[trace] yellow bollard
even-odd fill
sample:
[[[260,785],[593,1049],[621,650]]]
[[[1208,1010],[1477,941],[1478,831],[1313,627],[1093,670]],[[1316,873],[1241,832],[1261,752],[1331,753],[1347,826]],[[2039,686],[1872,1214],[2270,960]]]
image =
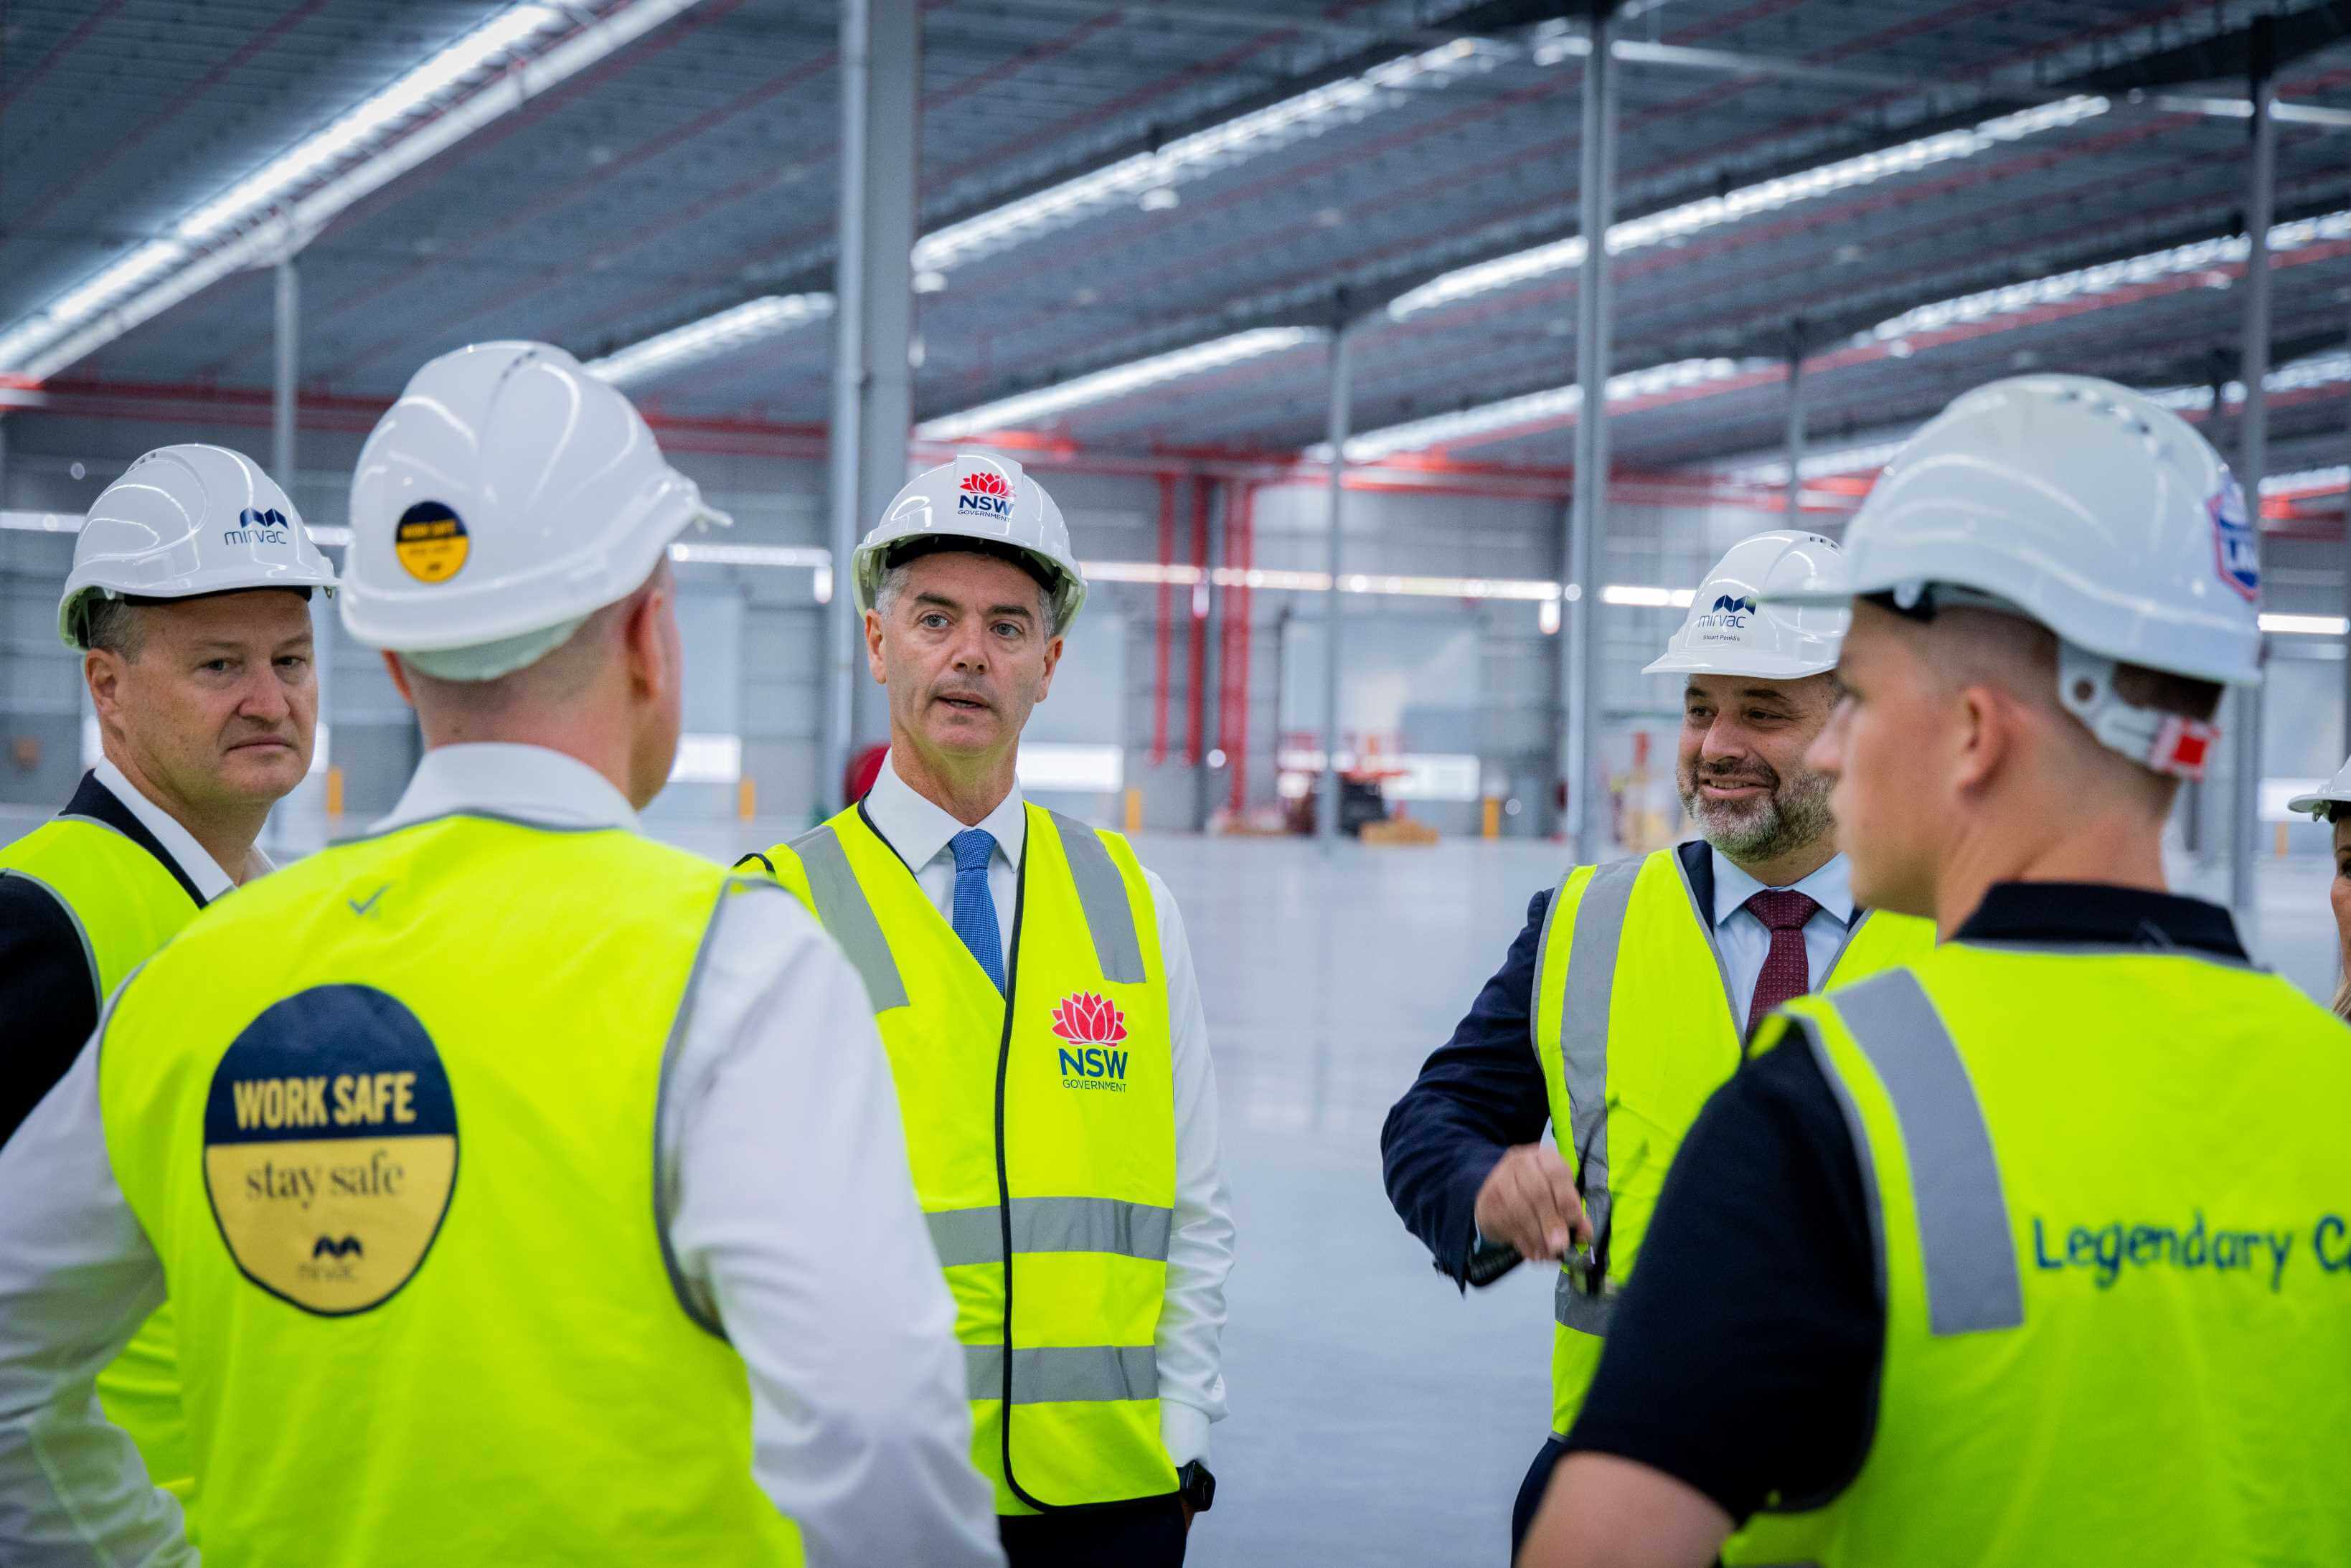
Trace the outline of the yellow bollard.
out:
[[[340,817],[344,811],[344,779],[342,769],[338,766],[331,765],[326,769],[325,785],[325,810],[330,817]]]
[[[1143,827],[1143,794],[1139,788],[1129,787],[1124,790],[1123,800],[1124,832],[1130,835],[1141,833]]]
[[[1482,799],[1482,836],[1488,840],[1498,839],[1500,835],[1502,803],[1500,800],[1491,797]]]
[[[754,778],[747,773],[738,777],[737,801],[738,818],[747,821],[756,815],[756,786]]]

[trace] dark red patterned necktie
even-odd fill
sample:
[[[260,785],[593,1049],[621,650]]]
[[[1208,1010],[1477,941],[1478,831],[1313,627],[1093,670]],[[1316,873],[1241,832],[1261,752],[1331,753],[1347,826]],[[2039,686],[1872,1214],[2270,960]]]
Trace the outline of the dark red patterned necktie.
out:
[[[1763,890],[1750,896],[1744,904],[1771,932],[1770,948],[1755,984],[1748,1014],[1749,1034],[1776,1008],[1810,989],[1809,963],[1802,929],[1820,906],[1812,897],[1795,890]]]

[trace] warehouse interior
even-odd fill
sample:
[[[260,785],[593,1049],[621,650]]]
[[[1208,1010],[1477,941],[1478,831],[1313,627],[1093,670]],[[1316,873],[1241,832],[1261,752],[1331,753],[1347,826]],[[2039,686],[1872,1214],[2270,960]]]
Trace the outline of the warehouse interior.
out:
[[[1900,442],[1965,388],[2027,370],[2096,374],[2149,392],[2206,433],[2259,497],[2266,684],[2224,714],[2239,750],[2183,795],[2168,841],[2178,883],[2233,906],[2260,957],[2324,1000],[2337,982],[2328,830],[2286,810],[2351,751],[2351,0],[16,0],[0,26],[0,842],[55,811],[95,753],[95,721],[56,611],[82,510],[141,452],[177,440],[235,445],[277,475],[334,557],[360,441],[419,363],[468,341],[550,340],[622,389],[733,527],[675,547],[688,673],[684,747],[649,830],[715,858],[776,842],[840,808],[843,768],[887,724],[850,645],[835,565],[910,473],[976,446],[1018,458],[1065,511],[1092,594],[1022,751],[1031,797],[1135,839],[1184,908],[1208,1007],[1241,1243],[1226,1343],[1233,1415],[1216,1437],[1225,1494],[1189,1559],[1202,1563],[1483,1562],[1547,1411],[1541,1270],[1460,1299],[1390,1214],[1379,1186],[1379,1122],[1563,869],[1687,837],[1673,779],[1677,677],[1644,674],[1723,549],[1775,526],[1839,534]],[[317,763],[263,841],[280,860],[361,831],[397,800],[422,743],[381,662],[317,606],[325,690]],[[1333,761],[1421,831],[1395,843],[1337,835]],[[1350,1395],[1394,1402],[1413,1418],[1365,1430]]]

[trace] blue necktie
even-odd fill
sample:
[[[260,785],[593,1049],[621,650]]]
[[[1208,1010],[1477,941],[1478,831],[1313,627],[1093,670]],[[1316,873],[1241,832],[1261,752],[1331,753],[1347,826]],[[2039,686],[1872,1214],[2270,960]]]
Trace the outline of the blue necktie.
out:
[[[950,841],[956,863],[951,925],[1001,994],[1005,988],[1002,944],[997,915],[987,883],[987,869],[997,841],[989,832],[977,828],[957,832]]]

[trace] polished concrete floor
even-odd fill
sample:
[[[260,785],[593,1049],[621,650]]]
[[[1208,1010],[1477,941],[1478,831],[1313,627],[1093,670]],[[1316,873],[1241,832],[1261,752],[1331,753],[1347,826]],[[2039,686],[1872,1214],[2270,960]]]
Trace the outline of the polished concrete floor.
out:
[[[1382,1117],[1492,970],[1523,920],[1528,897],[1560,874],[1562,852],[1551,843],[1452,841],[1427,848],[1341,846],[1329,856],[1305,841],[1147,837],[1137,847],[1178,896],[1202,979],[1220,1085],[1225,1154],[1240,1231],[1226,1345],[1231,1415],[1213,1439],[1219,1504],[1197,1527],[1190,1561],[1203,1568],[1497,1565],[1505,1561],[1508,1510],[1525,1465],[1548,1428],[1549,1280],[1531,1268],[1465,1299],[1440,1278],[1387,1207],[1376,1144]],[[2335,938],[2325,899],[2329,866],[2315,856],[2261,862],[2259,955],[2317,996],[2333,987]],[[723,823],[662,832],[715,858],[789,835],[792,823]],[[2174,869],[2183,888],[2216,893],[2225,883],[2184,863]],[[38,820],[0,813],[0,841]]]

